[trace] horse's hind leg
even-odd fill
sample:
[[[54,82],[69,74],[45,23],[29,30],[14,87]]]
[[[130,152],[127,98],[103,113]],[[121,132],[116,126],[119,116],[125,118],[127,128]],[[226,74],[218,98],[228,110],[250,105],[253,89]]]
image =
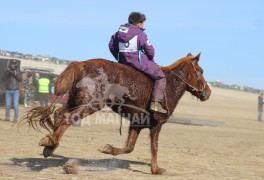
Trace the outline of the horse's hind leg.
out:
[[[70,125],[66,123],[64,114],[68,112],[69,111],[67,106],[63,106],[55,111],[54,114],[54,124],[53,135],[48,135],[40,140],[39,145],[41,146],[45,146],[43,153],[44,157],[46,157],[50,156],[59,145],[59,141],[63,134]]]
[[[56,110],[55,109],[54,116],[54,123],[53,132],[55,132],[60,125],[61,123],[64,119],[64,118],[63,114],[69,111],[67,106],[63,106],[61,107]],[[50,144],[48,143],[52,144],[52,141],[50,141],[50,138],[47,138],[52,136],[51,135],[46,136],[48,137],[44,139],[44,138],[41,140],[39,145],[44,146]]]
[[[54,127],[53,131],[54,133],[64,119],[64,113],[67,113],[69,111],[68,106],[64,105],[64,106],[58,109],[54,112]]]
[[[46,147],[43,150],[43,155],[45,158],[51,155],[52,155],[55,150],[59,145],[59,142],[62,136],[66,130],[70,125],[65,122],[62,122],[58,127],[52,136],[47,136],[41,140],[39,145],[44,146]],[[45,141],[45,143],[42,142]],[[47,143],[48,141],[48,145]]]
[[[54,132],[52,135],[49,135],[42,139],[39,144],[41,146],[45,146],[44,150],[43,151],[43,156],[46,157],[50,156],[58,146],[60,140],[67,128],[71,125],[73,121],[78,121],[76,120],[82,119],[87,116],[97,111],[97,109],[89,107],[90,106],[80,106],[74,110],[69,112],[69,111],[65,109],[61,109],[56,112],[54,116],[55,127]]]
[[[125,154],[132,152],[134,149],[134,147],[141,129],[139,128],[131,127],[130,125],[129,129],[128,140],[127,138],[126,146],[123,148],[116,148],[108,144],[102,149],[100,150],[99,151],[106,154],[110,154],[114,155]]]

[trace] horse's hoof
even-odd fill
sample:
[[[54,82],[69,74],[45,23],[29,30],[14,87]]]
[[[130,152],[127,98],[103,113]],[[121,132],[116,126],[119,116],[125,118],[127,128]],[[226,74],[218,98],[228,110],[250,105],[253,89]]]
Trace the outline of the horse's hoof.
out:
[[[39,146],[54,146],[55,145],[53,141],[52,140],[52,136],[51,138],[48,134],[47,136],[41,139],[39,143]]]
[[[152,170],[152,174],[162,175],[163,174],[166,172],[166,169],[162,168],[155,168],[155,170]]]
[[[43,150],[43,156],[46,158],[51,155],[52,155],[55,150],[59,145],[58,143],[57,145],[53,146],[46,146]]]
[[[43,156],[46,158],[51,155],[52,155],[53,150],[52,147],[48,146],[44,148],[43,151]]]
[[[107,154],[112,154],[112,150],[111,152],[112,148],[112,146],[108,144],[106,146],[100,149],[98,149],[99,152]]]

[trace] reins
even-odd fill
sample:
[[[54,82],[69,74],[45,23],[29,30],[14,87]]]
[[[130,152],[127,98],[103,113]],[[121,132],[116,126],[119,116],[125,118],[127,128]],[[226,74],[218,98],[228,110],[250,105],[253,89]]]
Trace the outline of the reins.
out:
[[[192,91],[201,92],[206,88],[206,84],[201,80],[193,63],[191,61],[191,63],[196,74],[198,80],[203,84],[203,88],[200,90],[189,83],[185,80],[179,75],[172,71],[169,72],[171,72],[182,81],[191,88]]]

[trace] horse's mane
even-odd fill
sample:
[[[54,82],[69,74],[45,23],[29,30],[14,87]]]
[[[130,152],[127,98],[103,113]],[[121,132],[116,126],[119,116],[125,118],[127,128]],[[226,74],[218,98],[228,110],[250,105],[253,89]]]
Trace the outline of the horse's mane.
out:
[[[96,59],[92,59],[83,61],[81,62],[85,64],[88,63],[95,61],[97,65],[102,65],[106,63],[113,63],[113,67],[114,65],[116,69],[124,69],[125,67],[125,71],[130,70],[131,72],[131,70],[137,73],[144,75],[143,73],[135,69],[134,68],[127,65],[116,62],[101,58],[94,58]],[[161,69],[164,71],[170,71],[174,69],[180,64],[193,58],[195,57],[190,53],[188,53],[187,56],[181,58],[175,61],[175,62],[168,66],[161,66]]]
[[[185,61],[187,61],[195,57],[190,53],[185,57],[181,58],[180,59],[176,61],[172,64],[168,66],[162,67],[162,70],[166,71],[170,71],[174,69],[180,64]]]

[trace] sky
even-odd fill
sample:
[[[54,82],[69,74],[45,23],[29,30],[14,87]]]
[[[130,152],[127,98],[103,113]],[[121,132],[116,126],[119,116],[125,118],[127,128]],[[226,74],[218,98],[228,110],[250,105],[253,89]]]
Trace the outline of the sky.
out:
[[[146,14],[145,32],[155,49],[155,61],[162,66],[167,66],[186,55],[190,52],[195,55],[201,52],[200,65],[204,70],[204,76],[207,81],[219,80],[228,85],[236,84],[260,89],[264,89],[264,60],[263,56],[264,50],[264,0],[258,0],[184,0],[164,0],[160,1],[146,0],[123,1],[117,0],[47,0],[43,1],[29,0],[0,0],[0,49],[35,55],[45,55],[75,61],[80,61],[95,58],[102,58],[115,61],[108,49],[108,45],[111,35],[115,33],[121,24],[127,23],[127,18],[131,12],[140,12]]]

